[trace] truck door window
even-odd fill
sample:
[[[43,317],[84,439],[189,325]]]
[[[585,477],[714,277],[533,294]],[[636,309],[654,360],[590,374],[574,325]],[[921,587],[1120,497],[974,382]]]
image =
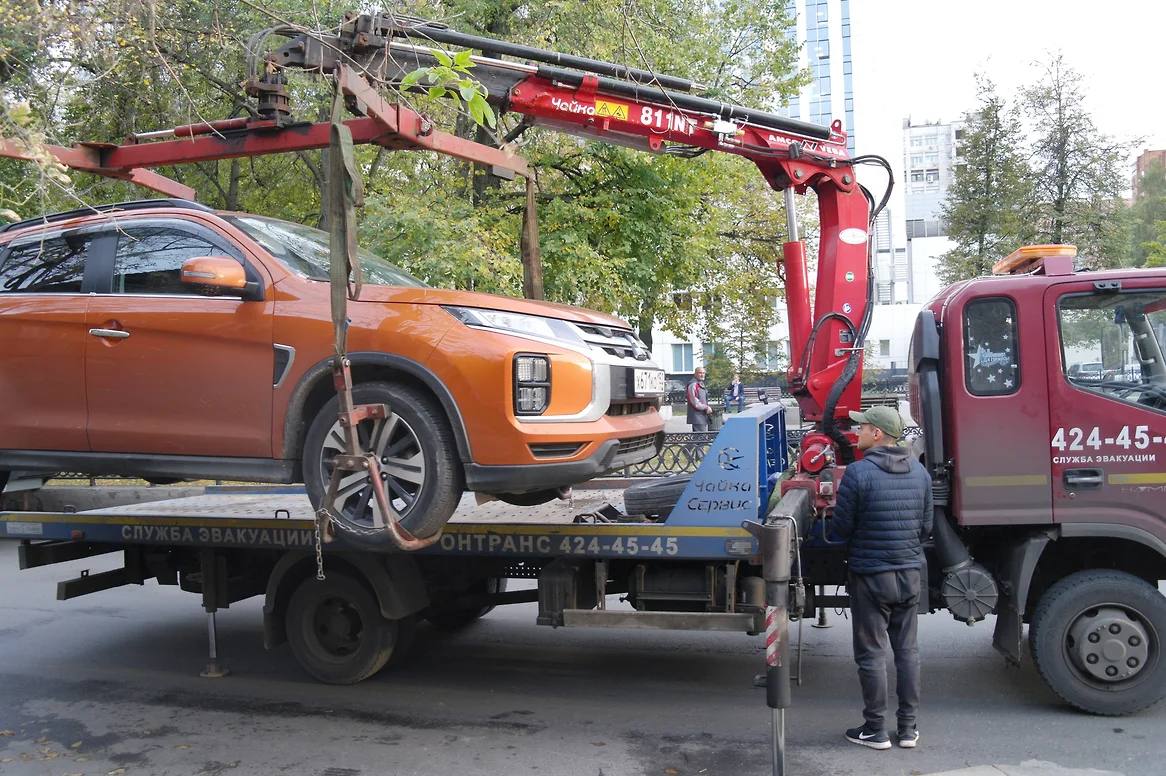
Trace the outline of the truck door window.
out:
[[[73,233],[34,241],[12,247],[0,266],[0,293],[81,293],[85,262],[94,235]]]
[[[1057,306],[1064,374],[1069,383],[1082,390],[1102,394],[1115,399],[1166,412],[1166,365],[1163,361],[1162,343],[1166,338],[1166,289],[1123,293],[1093,293],[1062,297]]]
[[[1016,393],[1020,383],[1015,306],[1009,298],[993,298],[972,301],[965,307],[964,320],[965,383],[969,393],[976,396],[1000,396]]]

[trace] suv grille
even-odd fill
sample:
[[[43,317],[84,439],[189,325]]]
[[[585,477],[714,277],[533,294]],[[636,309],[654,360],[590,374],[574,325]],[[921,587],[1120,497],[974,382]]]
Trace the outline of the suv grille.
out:
[[[617,456],[623,456],[638,452],[655,447],[656,434],[650,434],[626,439],[620,441],[617,452]]]
[[[610,355],[622,358],[630,358],[639,361],[645,361],[650,359],[650,353],[630,330],[582,324],[576,324],[585,341],[591,346],[602,350]]]

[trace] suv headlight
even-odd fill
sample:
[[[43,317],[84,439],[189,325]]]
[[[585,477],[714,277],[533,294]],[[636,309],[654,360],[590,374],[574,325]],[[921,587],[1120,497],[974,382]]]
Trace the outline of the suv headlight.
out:
[[[514,357],[513,369],[514,391],[514,409],[516,415],[538,415],[544,413],[549,403],[551,384],[550,360],[545,355],[519,354]]]
[[[582,340],[570,325],[563,321],[551,318],[488,309],[451,306],[443,306],[444,309],[467,326],[504,332],[542,340],[563,342],[577,347],[584,344]]]

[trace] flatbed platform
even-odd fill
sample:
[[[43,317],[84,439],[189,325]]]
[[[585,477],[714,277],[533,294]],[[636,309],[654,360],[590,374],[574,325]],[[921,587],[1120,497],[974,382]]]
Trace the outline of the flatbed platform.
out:
[[[737,527],[683,526],[657,522],[615,522],[599,513],[607,504],[622,509],[622,490],[609,489],[580,489],[570,498],[532,507],[518,507],[497,500],[481,504],[467,494],[437,543],[423,554],[501,557],[520,559],[543,557],[722,559],[756,555],[756,543],[746,531]],[[79,512],[0,512],[0,538],[38,540],[68,540],[98,543],[289,550],[314,548],[314,520],[311,506],[304,493],[239,491],[212,492],[205,495],[146,502]],[[325,551],[351,549],[337,542],[325,545]]]

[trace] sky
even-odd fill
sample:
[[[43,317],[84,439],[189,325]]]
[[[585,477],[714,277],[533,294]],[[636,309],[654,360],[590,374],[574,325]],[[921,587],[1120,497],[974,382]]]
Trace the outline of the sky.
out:
[[[1124,139],[1143,138],[1131,159],[1144,148],[1166,148],[1166,99],[1159,84],[1166,72],[1166,4],[1156,0],[1108,0],[1101,2],[1034,0],[851,0],[857,152],[878,154],[902,163],[902,120],[910,115],[914,122],[953,121],[976,105],[975,76],[978,71],[990,75],[1004,95],[1012,97],[1019,87],[1037,80],[1051,52],[1062,51],[1067,64],[1082,75],[1087,107],[1101,131]]]

